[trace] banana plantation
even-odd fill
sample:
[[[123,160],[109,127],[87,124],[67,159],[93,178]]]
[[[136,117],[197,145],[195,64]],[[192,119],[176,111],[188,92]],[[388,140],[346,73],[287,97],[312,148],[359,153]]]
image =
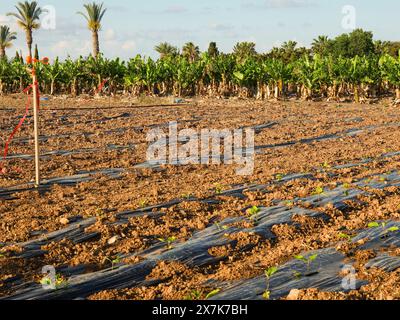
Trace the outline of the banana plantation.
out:
[[[202,305],[204,315],[230,315],[245,319],[233,306],[251,311],[250,301],[281,300],[400,300],[400,41],[375,41],[373,32],[360,29],[331,38],[319,35],[307,49],[292,39],[266,52],[275,37],[289,37],[305,44],[320,30],[332,35],[357,26],[340,28],[340,21],[326,21],[330,29],[313,20],[325,5],[329,20],[350,9],[339,5],[336,16],[331,1],[310,5],[312,1],[226,1],[233,12],[219,1],[180,1],[186,5],[166,7],[166,1],[131,2],[114,0],[109,12],[102,2],[58,1],[54,7],[29,1],[1,5],[11,11],[0,17],[0,48],[0,300],[134,300],[135,312],[150,305],[141,301],[153,300],[152,316],[186,314],[177,302],[186,302],[189,320]],[[379,10],[388,9],[381,16],[387,24],[396,20],[396,5],[363,0],[356,12],[360,22],[372,20],[376,28]],[[297,29],[272,21],[282,13],[278,20],[290,23],[303,13],[307,24]],[[56,32],[47,25],[52,7],[63,18]],[[382,40],[393,37],[395,26],[381,26],[377,31]],[[204,6],[208,2],[219,24],[205,27],[212,15]],[[188,38],[202,45],[213,39],[205,52]],[[260,42],[259,50],[254,42],[236,42],[253,38]],[[159,54],[158,59],[149,57],[151,48]],[[15,42],[15,57],[8,52]],[[81,20],[70,18],[74,11]],[[272,306],[261,304],[264,312]],[[260,36],[251,35],[256,28]],[[229,312],[219,307],[232,307]]]
[[[373,55],[350,58],[315,55],[306,55],[290,63],[278,59],[265,57],[261,55],[252,56],[240,60],[233,54],[220,54],[214,57],[204,52],[196,59],[192,60],[182,56],[167,56],[156,60],[139,55],[128,61],[117,59],[108,59],[101,56],[61,61],[57,59],[48,65],[38,64],[36,67],[42,93],[51,95],[64,94],[75,96],[82,94],[99,94],[98,88],[105,84],[101,93],[111,95],[122,94],[134,96],[146,95],[155,96],[232,96],[262,99],[279,99],[287,97],[296,97],[307,100],[314,99],[326,99],[330,100],[349,99],[359,102],[396,93],[396,99],[400,99],[400,59],[389,55]],[[0,91],[1,95],[21,92],[29,82],[30,78],[23,60],[18,57],[9,61],[2,59],[0,63]]]

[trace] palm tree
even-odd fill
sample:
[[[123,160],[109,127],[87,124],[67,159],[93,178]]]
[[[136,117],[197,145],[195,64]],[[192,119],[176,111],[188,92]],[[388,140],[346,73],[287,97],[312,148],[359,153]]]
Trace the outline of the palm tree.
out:
[[[160,59],[163,59],[167,57],[174,56],[178,55],[178,48],[174,46],[173,46],[167,42],[162,42],[164,43],[161,43],[154,48],[160,55]]]
[[[283,43],[281,47],[282,54],[282,58],[287,62],[291,62],[296,59],[296,52],[297,42],[295,41],[291,41],[291,40]]]
[[[100,53],[99,42],[99,36],[98,34],[101,28],[101,22],[107,9],[103,7],[104,3],[100,4],[94,2],[90,4],[85,4],[84,7],[87,13],[79,12],[77,13],[81,15],[87,20],[87,25],[89,30],[92,31],[93,57],[97,57]]]
[[[329,44],[330,40],[329,40],[328,36],[318,36],[318,38],[314,39],[312,43],[312,50],[314,54],[317,54],[324,55],[327,51]]]
[[[0,28],[0,59],[4,59],[6,55],[5,49],[8,48],[10,48],[12,45],[12,41],[16,40],[16,33],[14,32],[10,32],[10,28],[7,26],[1,25]]]
[[[26,39],[28,48],[29,56],[32,57],[32,46],[33,40],[32,33],[34,29],[39,29],[40,25],[39,21],[40,15],[44,12],[38,5],[36,1],[30,2],[27,1],[23,2],[19,2],[17,6],[15,6],[17,13],[8,13],[7,16],[14,16],[17,20],[17,24],[25,31],[26,35]]]
[[[217,57],[219,54],[220,53],[218,48],[216,42],[210,42],[208,50],[208,55],[211,57]]]
[[[241,63],[249,57],[254,56],[257,54],[255,47],[256,47],[255,43],[251,42],[241,42],[236,44],[233,50],[234,54],[239,62]]]
[[[188,61],[193,63],[196,59],[197,60],[200,54],[200,51],[198,46],[191,42],[189,42],[185,44],[182,49],[182,54],[186,59],[187,57]]]

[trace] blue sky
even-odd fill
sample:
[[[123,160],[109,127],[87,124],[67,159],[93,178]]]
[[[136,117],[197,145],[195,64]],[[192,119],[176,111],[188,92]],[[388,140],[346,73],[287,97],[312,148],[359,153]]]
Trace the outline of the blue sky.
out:
[[[252,41],[256,43],[258,52],[263,52],[288,40],[295,40],[301,45],[308,46],[316,36],[323,34],[332,37],[347,31],[342,27],[341,22],[343,18],[342,9],[344,5],[353,5],[356,10],[357,26],[374,32],[375,38],[385,40],[400,40],[400,36],[397,33],[399,25],[398,14],[400,10],[400,1],[396,0],[228,0],[149,0],[145,1],[129,0],[103,0],[108,10],[104,19],[100,39],[101,50],[108,57],[120,56],[125,59],[140,53],[147,56],[158,57],[153,47],[164,40],[180,47],[190,40],[199,45],[201,50],[205,50],[210,41],[216,41],[220,49],[225,52],[230,52],[235,44],[240,41]],[[76,0],[59,1],[49,0],[38,0],[40,5],[53,5],[56,10],[56,20],[57,26],[55,30],[40,30],[34,32],[34,42],[38,43],[41,54],[51,57],[59,56],[64,59],[68,54],[74,57],[89,54],[91,50],[91,34],[86,28],[84,19],[75,13],[88,1]],[[18,38],[12,51],[21,49],[26,53],[24,33],[16,27],[14,20],[4,15],[13,10],[16,0],[1,0],[0,15],[0,24],[8,24],[18,32]]]

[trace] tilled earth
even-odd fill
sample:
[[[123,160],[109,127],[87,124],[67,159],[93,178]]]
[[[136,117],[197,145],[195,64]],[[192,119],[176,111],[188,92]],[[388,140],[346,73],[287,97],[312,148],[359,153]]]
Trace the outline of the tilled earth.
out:
[[[153,99],[148,103],[126,99],[54,99],[44,102],[41,111],[41,166],[45,185],[38,190],[33,189],[32,119],[28,118],[22,129],[13,139],[0,181],[0,297],[9,299],[206,299],[266,299],[265,291],[270,291],[270,299],[400,299],[400,177],[398,173],[400,153],[400,112],[387,101],[369,105],[290,101],[268,102],[249,100],[191,100],[184,104],[170,105],[166,99]],[[177,121],[180,129],[234,129],[250,127],[255,129],[256,156],[254,173],[249,176],[236,175],[236,165],[149,166],[146,162],[147,134],[152,127],[165,128],[170,121]],[[24,97],[14,96],[0,99],[0,146],[4,148],[4,143],[24,112]],[[43,266],[55,266],[59,281],[56,290],[44,290],[41,283]],[[278,270],[269,280],[264,272],[275,266]]]

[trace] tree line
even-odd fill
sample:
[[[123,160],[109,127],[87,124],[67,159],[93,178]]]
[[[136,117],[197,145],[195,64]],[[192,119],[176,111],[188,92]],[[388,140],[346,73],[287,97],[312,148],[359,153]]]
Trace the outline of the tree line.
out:
[[[203,52],[192,42],[185,44],[181,50],[165,41],[154,48],[161,56],[156,60],[138,55],[126,62],[119,59],[106,59],[100,52],[99,30],[106,11],[103,4],[84,4],[85,12],[77,12],[86,19],[88,29],[92,31],[93,53],[89,56],[61,61],[57,58],[49,65],[36,65],[42,91],[49,94],[67,94],[98,93],[97,88],[105,84],[107,94],[156,95],[200,95],[254,97],[261,99],[279,99],[286,96],[295,95],[302,99],[324,98],[337,100],[352,97],[356,102],[396,92],[396,99],[400,99],[400,60],[399,55],[400,43],[394,42],[374,41],[373,34],[360,29],[355,30],[348,34],[343,34],[333,39],[323,36],[316,38],[310,48],[298,47],[296,42],[292,41],[285,42],[281,47],[273,49],[266,53],[257,53],[255,43],[249,42],[237,43],[230,54],[222,53],[215,42],[211,42],[207,51]],[[20,92],[30,80],[22,53],[18,53],[12,58],[7,58],[5,51],[11,46],[17,35],[7,26],[0,26],[0,94]],[[39,19],[44,12],[35,1],[29,1],[17,3],[16,11],[8,14],[17,18],[17,23],[25,32],[29,56],[32,58],[33,30],[40,28]],[[39,61],[39,52],[36,45],[34,53],[35,58]]]

